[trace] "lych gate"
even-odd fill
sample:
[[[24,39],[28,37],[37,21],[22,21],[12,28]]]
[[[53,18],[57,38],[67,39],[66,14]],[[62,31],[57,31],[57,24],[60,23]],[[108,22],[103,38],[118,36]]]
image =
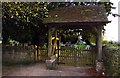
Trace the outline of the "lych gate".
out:
[[[110,22],[108,21],[104,6],[100,5],[89,5],[87,6],[78,6],[62,7],[53,9],[49,11],[49,13],[48,18],[44,19],[44,23],[47,25],[49,30],[47,31],[49,32],[48,35],[48,57],[52,58],[57,56],[53,56],[57,53],[58,54],[57,57],[60,57],[59,53],[61,49],[60,46],[60,35],[58,33],[60,32],[57,30],[67,29],[65,30],[70,29],[76,29],[91,30],[91,31],[94,35],[96,39],[96,46],[97,50],[93,50],[96,51],[97,55],[96,60],[92,60],[95,62],[96,62],[96,68],[97,70],[101,70],[102,68],[102,60],[103,62],[102,55],[102,30],[104,25],[107,25],[105,24]],[[78,53],[77,57],[76,54],[74,54],[78,52],[77,50],[73,55],[75,55],[74,57],[78,58],[79,53]],[[81,60],[73,60],[75,64],[76,63],[80,61]],[[53,42],[52,40],[53,34],[55,38]],[[59,41],[57,41],[56,37],[59,37]],[[58,50],[56,50],[56,46],[58,45]],[[69,56],[65,57],[68,58],[68,57]],[[72,59],[67,59],[70,60]],[[84,61],[86,61],[85,59]]]

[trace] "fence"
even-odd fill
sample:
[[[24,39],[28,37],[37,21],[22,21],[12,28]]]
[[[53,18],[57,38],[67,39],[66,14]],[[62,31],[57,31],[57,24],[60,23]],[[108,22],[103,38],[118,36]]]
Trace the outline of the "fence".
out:
[[[95,51],[93,50],[88,50],[76,49],[64,48],[66,49],[61,49],[58,55],[58,64],[72,66],[82,66],[95,65],[95,59],[96,59],[95,55]]]
[[[47,47],[46,49],[39,49],[40,51],[40,61],[46,62],[44,61],[48,58],[47,54],[48,55],[47,51]]]
[[[46,62],[45,61],[47,58],[47,49],[43,49],[39,48],[39,50],[40,54],[38,56],[34,56],[34,54],[35,50],[30,46],[22,47],[24,46],[4,46],[2,47],[3,51],[2,55],[3,57],[2,56],[3,61],[3,65],[5,62],[5,64],[9,63],[10,64],[19,63],[24,62],[22,63],[30,62],[34,62],[34,58],[37,57],[41,58],[37,61],[39,62],[40,61]],[[63,47],[65,48],[61,48],[58,54],[58,64],[62,65],[75,66],[84,66],[91,65],[95,65],[95,58],[96,60],[95,56],[96,56],[95,50],[92,49],[90,50],[74,49],[72,48]],[[57,51],[58,53],[58,50]]]

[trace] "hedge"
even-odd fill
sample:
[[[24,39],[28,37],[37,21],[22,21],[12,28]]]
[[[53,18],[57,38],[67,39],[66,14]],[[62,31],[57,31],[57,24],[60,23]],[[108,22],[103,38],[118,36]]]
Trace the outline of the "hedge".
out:
[[[120,55],[120,47],[116,46],[117,47],[113,46],[112,47],[108,46],[110,47],[105,47],[103,51],[104,53],[104,63],[106,70],[107,77],[108,76],[120,76],[120,59],[119,61]]]

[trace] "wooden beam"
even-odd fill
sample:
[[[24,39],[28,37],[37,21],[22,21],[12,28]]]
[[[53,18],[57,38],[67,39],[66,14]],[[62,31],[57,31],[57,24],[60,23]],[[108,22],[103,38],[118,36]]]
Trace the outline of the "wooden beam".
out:
[[[49,27],[48,32],[48,57],[50,57],[52,53],[52,29],[53,28]]]

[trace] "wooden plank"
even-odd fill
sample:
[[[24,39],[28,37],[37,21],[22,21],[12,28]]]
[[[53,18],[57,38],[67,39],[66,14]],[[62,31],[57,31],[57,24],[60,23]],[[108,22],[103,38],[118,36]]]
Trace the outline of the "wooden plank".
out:
[[[73,51],[74,55],[74,66],[77,66],[77,51],[75,50]]]
[[[72,62],[73,58],[72,56],[73,52],[74,51],[70,50],[69,51],[70,55],[69,53],[70,58],[71,62],[70,60],[70,64],[71,66],[74,62],[73,60]]]
[[[77,66],[79,66],[79,52],[80,51],[76,50],[78,54],[76,55],[78,56],[77,61],[77,63],[78,61]]]
[[[69,60],[71,60],[70,54],[70,50],[69,49],[67,54],[69,55]],[[69,61],[68,64],[71,65],[71,61]]]
[[[68,59],[67,54],[65,51],[65,64],[66,64]]]
[[[62,54],[63,58],[62,56],[62,61],[64,64],[65,60],[64,62],[64,56],[65,50],[63,50]]]
[[[79,50],[79,57],[80,55],[79,59],[80,63],[79,61],[79,66],[81,63],[81,59],[80,61],[81,55],[81,50]]]

